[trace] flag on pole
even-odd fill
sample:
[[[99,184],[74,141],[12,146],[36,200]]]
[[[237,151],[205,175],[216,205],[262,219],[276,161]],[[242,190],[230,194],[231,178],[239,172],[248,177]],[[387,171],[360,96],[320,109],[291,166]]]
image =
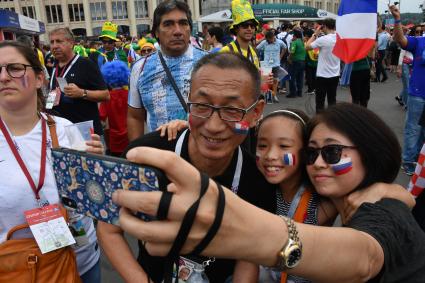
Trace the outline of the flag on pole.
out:
[[[350,63],[365,58],[374,44],[376,39],[377,21],[377,0],[341,0],[336,21],[336,28],[337,40],[332,53],[346,63]]]

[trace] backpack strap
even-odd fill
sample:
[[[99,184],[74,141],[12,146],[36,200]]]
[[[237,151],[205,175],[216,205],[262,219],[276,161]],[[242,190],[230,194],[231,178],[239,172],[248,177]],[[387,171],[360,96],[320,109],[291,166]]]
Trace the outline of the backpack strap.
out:
[[[59,148],[59,144],[56,129],[56,123],[52,117],[50,115],[46,114],[47,118],[47,124],[49,128],[50,134],[52,141],[52,147],[55,148]]]

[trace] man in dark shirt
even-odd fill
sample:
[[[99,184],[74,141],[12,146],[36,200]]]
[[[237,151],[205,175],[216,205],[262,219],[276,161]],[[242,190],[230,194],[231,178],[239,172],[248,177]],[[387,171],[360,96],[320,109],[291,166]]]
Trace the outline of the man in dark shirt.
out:
[[[88,59],[81,57],[73,52],[74,39],[72,34],[68,28],[57,28],[49,33],[51,49],[56,61],[55,65],[52,72],[49,87],[51,92],[55,92],[60,98],[59,103],[53,107],[53,113],[67,119],[75,123],[93,120],[94,132],[99,135],[103,133],[100,121],[97,102],[101,102],[109,99],[109,92],[101,74],[98,68],[93,62]],[[61,77],[66,79],[67,85],[61,90],[57,78]]]
[[[232,190],[242,198],[255,205],[272,212],[271,204],[274,197],[274,191],[259,172],[256,167],[255,160],[251,155],[240,147],[250,127],[254,126],[262,114],[265,101],[259,100],[260,88],[260,78],[256,67],[244,57],[231,53],[217,53],[204,56],[193,69],[191,89],[188,105],[190,114],[189,119],[190,129],[179,132],[177,140],[169,141],[165,138],[161,138],[159,132],[154,132],[141,137],[133,142],[129,148],[140,146],[149,146],[174,151],[192,164],[198,169]],[[163,282],[163,258],[156,258],[149,256],[142,245],[138,260],[143,268],[136,265],[129,249],[121,235],[122,231],[117,227],[104,223],[98,223],[98,236],[105,252],[114,266],[127,282],[133,280],[140,282],[147,279],[147,275],[155,282]],[[210,282],[224,282],[233,272],[235,261],[231,260],[216,259],[205,269]],[[208,260],[204,258],[194,260],[201,263]],[[250,276],[251,272],[244,272],[243,276]],[[120,240],[117,235],[121,236]]]

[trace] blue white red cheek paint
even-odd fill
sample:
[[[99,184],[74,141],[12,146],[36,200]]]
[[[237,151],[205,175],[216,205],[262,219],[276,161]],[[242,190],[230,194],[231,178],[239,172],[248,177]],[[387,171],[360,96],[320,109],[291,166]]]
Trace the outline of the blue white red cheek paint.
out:
[[[296,158],[294,154],[290,153],[285,153],[283,156],[283,164],[286,166],[295,166],[296,164]]]
[[[28,88],[28,78],[26,74],[24,76],[20,78],[21,85],[25,88]]]
[[[261,154],[258,152],[256,152],[256,163],[258,166],[258,162],[259,164],[261,158]]]
[[[353,167],[352,166],[352,162],[351,158],[343,158],[336,164],[331,165],[331,166],[333,170],[336,175],[342,175],[347,173],[351,171]]]
[[[249,132],[249,123],[246,121],[239,121],[241,122],[236,122],[234,126],[234,132],[237,134],[243,135],[247,135]]]

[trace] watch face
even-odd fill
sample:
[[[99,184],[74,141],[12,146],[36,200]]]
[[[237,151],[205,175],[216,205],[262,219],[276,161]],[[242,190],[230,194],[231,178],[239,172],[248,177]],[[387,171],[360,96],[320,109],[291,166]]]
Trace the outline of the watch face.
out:
[[[289,268],[292,268],[296,266],[299,262],[301,258],[302,252],[302,251],[299,247],[295,246],[294,246],[292,250],[290,252],[287,258],[287,262],[286,266]]]

